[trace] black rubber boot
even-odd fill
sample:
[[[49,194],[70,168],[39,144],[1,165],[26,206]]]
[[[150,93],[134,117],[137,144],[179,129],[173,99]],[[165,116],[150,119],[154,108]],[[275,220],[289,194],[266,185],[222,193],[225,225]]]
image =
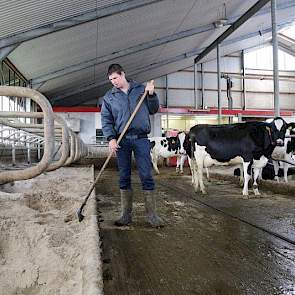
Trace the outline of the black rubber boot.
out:
[[[154,191],[146,191],[148,190],[144,191],[145,205],[147,222],[153,227],[163,227],[164,225],[164,223],[162,219],[157,215],[156,210],[156,197]]]
[[[122,216],[117,220],[113,223],[117,226],[126,226],[132,223],[132,199],[133,195],[132,190],[120,190],[121,198]]]

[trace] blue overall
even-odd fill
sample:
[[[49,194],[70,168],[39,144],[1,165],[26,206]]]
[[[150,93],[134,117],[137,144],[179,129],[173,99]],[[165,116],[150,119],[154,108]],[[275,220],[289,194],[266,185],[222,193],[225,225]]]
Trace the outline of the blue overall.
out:
[[[117,158],[120,176],[119,184],[121,189],[127,190],[131,189],[131,167],[132,151],[134,154],[142,185],[142,190],[154,190],[154,181],[152,175],[152,168],[150,152],[150,144],[147,135],[151,131],[149,115],[157,112],[159,107],[159,101],[155,92],[152,96],[148,95],[134,118],[125,135],[120,143],[120,147],[117,152]],[[114,87],[105,94],[102,106],[101,116],[102,118],[102,131],[108,140],[117,139],[123,130],[145,89],[144,85],[138,83],[134,81],[129,81],[130,86],[127,94],[120,90]]]

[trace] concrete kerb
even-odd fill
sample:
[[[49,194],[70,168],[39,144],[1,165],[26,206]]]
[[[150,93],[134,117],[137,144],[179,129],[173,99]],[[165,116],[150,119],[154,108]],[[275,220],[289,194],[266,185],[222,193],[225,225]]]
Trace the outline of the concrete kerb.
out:
[[[293,184],[294,185],[287,183],[279,183],[279,185],[276,181],[268,180],[260,180],[258,183],[259,187],[262,188],[272,191],[273,193],[287,195],[291,196],[290,195],[294,196],[295,194],[295,185]],[[225,180],[233,182],[239,184],[239,178],[234,176],[224,174],[216,173],[210,173],[210,177],[221,180]]]
[[[83,223],[85,223],[86,236],[88,240],[87,244],[87,248],[85,250],[84,261],[85,269],[83,272],[83,281],[82,294],[93,295],[103,295],[103,284],[102,267],[101,250],[100,246],[101,244],[99,236],[100,236],[98,224],[97,211],[97,204],[95,196],[95,191],[93,191],[86,206],[84,210],[85,216]],[[94,167],[92,164],[92,176],[93,182],[95,178],[94,171]]]

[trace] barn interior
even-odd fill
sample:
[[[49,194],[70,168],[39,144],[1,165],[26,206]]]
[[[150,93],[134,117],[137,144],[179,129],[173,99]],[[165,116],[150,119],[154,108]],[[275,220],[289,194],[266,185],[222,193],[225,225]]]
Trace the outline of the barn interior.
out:
[[[104,95],[112,86],[107,75],[108,66],[116,62],[122,65],[128,78],[144,84],[153,79],[160,106],[158,112],[150,117],[151,130],[149,137],[171,137],[198,124],[230,124],[265,120],[280,116],[288,123],[295,122],[295,3],[291,0],[105,0],[55,1],[1,1],[0,10],[0,133],[0,293],[5,294],[177,294],[295,294],[294,179],[292,175],[295,158],[292,153],[288,181],[260,180],[261,197],[243,198],[233,167],[210,168],[210,179],[204,180],[209,192],[206,196],[194,192],[191,182],[190,170],[186,161],[183,175],[175,172],[175,156],[159,164],[160,175],[154,174],[159,213],[165,222],[164,228],[151,228],[146,224],[142,191],[135,162],[132,169],[133,188],[135,195],[133,225],[119,228],[112,223],[120,214],[120,197],[117,162],[114,155],[97,182],[95,180],[109,153],[107,139],[102,132],[101,111]],[[90,199],[83,211],[85,219],[80,223],[76,213],[88,194]]]

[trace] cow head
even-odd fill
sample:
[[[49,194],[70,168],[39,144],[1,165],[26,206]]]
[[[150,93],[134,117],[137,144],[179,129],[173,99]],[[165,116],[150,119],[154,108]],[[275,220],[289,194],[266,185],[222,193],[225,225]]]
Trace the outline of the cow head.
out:
[[[179,142],[178,137],[167,137],[166,139],[168,144],[168,148],[167,146],[168,151],[175,151],[176,154],[180,148],[180,146]],[[165,148],[165,145],[164,146]]]
[[[177,136],[177,137],[179,141],[179,146],[180,146],[179,150],[179,154],[184,155],[186,154],[185,147],[184,149],[184,144],[186,137],[186,133],[184,132],[179,132]]]
[[[285,135],[287,130],[287,123],[280,117],[276,117],[269,123],[268,124],[267,129],[270,135],[271,141],[273,146],[274,145],[279,146],[283,146],[284,144]]]

